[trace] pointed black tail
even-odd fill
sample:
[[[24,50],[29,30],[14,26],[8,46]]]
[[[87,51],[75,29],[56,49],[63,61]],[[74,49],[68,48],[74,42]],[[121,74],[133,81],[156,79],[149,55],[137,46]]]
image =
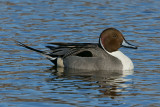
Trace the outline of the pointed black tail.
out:
[[[51,62],[55,62],[53,61],[57,58],[55,57],[53,57],[48,53],[44,51],[39,50],[28,46],[18,41],[14,40],[18,45],[26,48],[36,52],[44,56],[50,60]]]
[[[39,53],[42,54],[46,54],[46,52],[38,50],[34,48],[28,46],[18,41],[15,41],[18,45],[26,48]]]

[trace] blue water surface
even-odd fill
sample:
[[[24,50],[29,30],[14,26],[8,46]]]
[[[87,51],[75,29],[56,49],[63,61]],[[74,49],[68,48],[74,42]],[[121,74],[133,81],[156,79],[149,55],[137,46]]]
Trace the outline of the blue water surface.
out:
[[[78,106],[82,107],[95,106],[104,106],[133,107],[137,106],[144,107],[155,107],[160,105],[160,27],[160,0],[137,0],[131,1],[123,0],[86,0],[79,0],[75,1],[71,0],[1,0],[0,3],[0,68],[0,106],[3,107],[54,107],[73,107]],[[42,56],[36,53],[18,46],[16,44],[14,40],[20,41],[28,45],[43,50],[47,50],[44,45],[48,42],[90,42],[97,43],[100,32],[109,27],[114,27],[121,31],[127,40],[133,44],[134,44],[140,47],[136,50],[121,48],[120,50],[133,60],[135,68],[134,73],[126,75],[115,75],[102,71],[89,73],[91,72],[59,69],[56,70],[52,68],[53,64]],[[61,72],[66,70],[66,73]]]

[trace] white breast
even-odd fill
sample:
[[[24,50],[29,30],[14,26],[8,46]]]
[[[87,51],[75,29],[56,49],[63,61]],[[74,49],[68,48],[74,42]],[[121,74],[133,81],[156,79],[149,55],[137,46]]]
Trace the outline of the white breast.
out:
[[[125,55],[120,51],[116,51],[111,53],[108,52],[109,54],[117,58],[121,61],[123,66],[123,70],[133,70],[134,68],[134,66],[130,58]]]

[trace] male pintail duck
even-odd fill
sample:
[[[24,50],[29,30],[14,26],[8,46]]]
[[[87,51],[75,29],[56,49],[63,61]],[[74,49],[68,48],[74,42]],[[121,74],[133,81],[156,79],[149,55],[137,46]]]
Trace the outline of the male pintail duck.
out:
[[[125,55],[120,51],[118,49],[121,47],[125,47],[130,48],[137,49],[137,47],[127,42],[124,37],[120,31],[114,28],[107,28],[109,29],[105,29],[100,35],[99,39],[99,43],[62,43],[58,42],[52,43],[47,43],[52,45],[50,46],[45,46],[50,49],[50,52],[42,51],[35,49],[23,44],[23,43],[16,41],[19,45],[29,49],[37,52],[41,54],[55,64],[55,66],[59,67],[63,67],[77,69],[96,70],[133,70],[134,68],[134,66],[130,58]]]

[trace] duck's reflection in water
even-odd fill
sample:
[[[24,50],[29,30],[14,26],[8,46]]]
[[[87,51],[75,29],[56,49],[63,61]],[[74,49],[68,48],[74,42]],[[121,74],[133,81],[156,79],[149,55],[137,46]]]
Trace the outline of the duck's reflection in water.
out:
[[[121,96],[121,92],[126,92],[128,87],[129,88],[132,87],[132,78],[127,77],[128,75],[132,75],[134,71],[133,70],[129,71],[111,71],[95,71],[83,70],[75,69],[61,68],[57,68],[53,74],[57,76],[57,78],[63,78],[74,79],[80,79],[84,82],[91,82],[92,84],[87,83],[89,84],[89,86],[93,85],[91,86],[95,85],[94,89],[98,89],[100,93],[102,93],[99,97],[109,96],[114,99],[117,96]],[[82,77],[83,78],[78,78],[78,77]],[[54,79],[51,80],[54,81]]]

